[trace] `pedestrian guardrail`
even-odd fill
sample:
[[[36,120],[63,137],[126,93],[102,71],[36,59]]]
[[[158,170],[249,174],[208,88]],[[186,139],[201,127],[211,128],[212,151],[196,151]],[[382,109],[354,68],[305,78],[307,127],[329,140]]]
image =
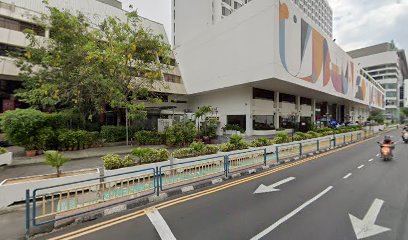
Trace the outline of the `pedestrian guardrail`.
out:
[[[225,175],[225,156],[215,156],[217,157],[205,158],[193,161],[186,162],[167,165],[160,167],[158,172],[159,182],[159,187],[161,191],[170,189],[182,186],[186,184],[186,183],[190,184],[195,182],[204,180]]]
[[[226,155],[226,165],[227,169],[226,170],[226,174],[230,173],[247,169],[256,166],[262,165],[266,165],[267,160],[267,156],[266,149],[257,149],[255,150],[245,151],[243,152],[230,154]]]
[[[320,151],[329,149],[335,146],[353,142],[373,135],[374,131],[365,131],[356,133],[344,134],[286,144],[277,145],[273,148],[267,147],[233,153],[226,153],[215,156],[189,161],[179,162],[154,168],[150,168],[92,179],[47,187],[26,190],[26,227],[29,231],[31,225],[38,226],[55,222],[107,208],[140,198],[152,195],[159,195],[160,191],[164,191],[201,181],[229,175],[233,173],[258,166],[265,165],[272,161],[278,164],[285,159],[296,158],[302,158],[305,154],[316,153]]]
[[[81,181],[41,188],[34,189],[31,196],[28,189],[26,200],[28,203],[32,198],[32,218],[34,227],[54,222],[56,215],[75,210],[88,209],[81,212],[81,214],[86,212],[98,210],[98,208],[93,208],[94,206],[129,196],[133,199],[155,194],[156,190],[156,170],[152,168],[122,174],[114,175],[100,181],[100,178]],[[135,176],[117,180],[109,181],[110,178],[129,174],[134,174]],[[68,214],[63,217],[59,217],[58,220],[68,219],[79,214]],[[73,187],[66,190],[58,190],[63,187],[66,188],[70,186],[75,186],[82,185],[79,187]],[[115,205],[129,200],[115,201],[111,205]],[[104,207],[110,207],[107,203]],[[98,183],[92,183],[98,180]]]

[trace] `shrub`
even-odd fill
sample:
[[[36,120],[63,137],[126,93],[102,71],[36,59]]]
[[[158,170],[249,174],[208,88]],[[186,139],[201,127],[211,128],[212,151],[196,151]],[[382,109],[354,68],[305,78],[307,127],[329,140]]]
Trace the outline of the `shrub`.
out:
[[[101,129],[100,135],[102,139],[103,139],[107,142],[117,142],[122,141],[126,139],[126,127],[122,126],[102,126]]]
[[[195,154],[198,154],[194,152],[192,148],[182,148],[175,150],[172,154],[174,158],[182,159],[186,158],[195,157],[198,156]]]
[[[230,130],[234,131],[238,131],[242,133],[246,132],[245,131],[245,129],[241,128],[239,125],[235,124],[226,124],[223,128],[224,131]]]
[[[169,146],[185,146],[192,143],[197,134],[197,130],[194,123],[192,122],[188,122],[184,123],[174,123],[171,127],[167,128],[165,134],[166,140],[166,144]]]
[[[198,142],[194,141],[194,142],[190,144],[190,148],[195,152],[199,153],[203,151],[205,148],[206,147],[204,143],[202,142]]]
[[[293,135],[293,140],[296,141],[301,141],[305,139],[304,136],[299,133],[297,133]]]
[[[165,149],[161,149],[143,148],[137,148],[132,151],[132,154],[140,159],[140,163],[149,163],[160,162],[168,160],[169,156],[169,152]]]
[[[273,143],[278,144],[286,143],[290,141],[289,138],[289,136],[287,132],[278,132],[275,136],[274,140],[273,138]]]
[[[38,131],[36,138],[37,139],[36,148],[43,150],[45,150],[56,149],[57,145],[57,137],[55,133],[52,128],[48,127],[44,127]]]
[[[270,140],[266,138],[259,138],[257,139],[252,141],[250,145],[253,147],[261,147],[266,146],[273,145],[273,142]]]
[[[0,147],[0,155],[3,154],[7,153],[8,151],[6,148]]]
[[[122,160],[122,167],[130,167],[135,165],[135,159],[130,156],[131,155],[126,155]]]
[[[313,137],[311,138],[317,138],[321,136],[320,134],[314,131],[310,131],[306,133],[309,134],[311,136]]]
[[[36,137],[39,130],[42,129],[46,121],[45,114],[37,110],[31,109],[17,109],[17,110],[5,112],[2,121],[2,128],[6,135],[6,137],[12,144],[21,146],[28,150],[34,150],[36,147],[37,141]]]
[[[147,131],[143,130],[135,133],[135,141],[140,145],[159,145],[165,143],[165,135],[163,134],[161,134],[156,131]]]
[[[205,155],[215,154],[218,153],[219,149],[217,145],[206,145],[204,149],[203,150],[204,154],[205,152],[204,156]]]
[[[228,143],[222,144],[220,146],[220,151],[224,152],[228,152],[238,150],[242,150],[248,148],[249,145],[245,142],[243,141],[243,137],[238,135],[232,135],[230,138]]]
[[[109,154],[101,158],[104,164],[105,169],[110,170],[118,169],[122,168],[122,161],[119,155],[115,154]]]

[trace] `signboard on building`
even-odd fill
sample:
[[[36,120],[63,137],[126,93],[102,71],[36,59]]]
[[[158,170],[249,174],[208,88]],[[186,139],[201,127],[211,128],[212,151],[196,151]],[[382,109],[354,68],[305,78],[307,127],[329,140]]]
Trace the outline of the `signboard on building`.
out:
[[[171,119],[158,119],[158,131],[159,133],[163,133],[166,129],[167,128],[172,126],[173,120]]]

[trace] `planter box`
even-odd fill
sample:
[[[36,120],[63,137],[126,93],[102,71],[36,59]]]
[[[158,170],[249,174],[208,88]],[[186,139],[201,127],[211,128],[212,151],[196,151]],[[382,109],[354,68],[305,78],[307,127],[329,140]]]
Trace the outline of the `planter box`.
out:
[[[11,165],[12,163],[12,152],[6,152],[8,153],[1,154],[0,157],[0,166],[7,165]]]
[[[130,178],[141,175],[148,174],[153,174],[153,170],[147,170],[146,169],[156,169],[156,167],[160,167],[162,166],[169,165],[170,161],[168,160],[166,161],[146,164],[123,168],[112,170],[104,170],[105,181],[109,182],[109,181],[125,179],[126,178]],[[142,172],[136,172],[140,170]],[[141,170],[146,170],[145,172]]]
[[[90,169],[86,170],[76,171],[62,173],[61,177],[57,178],[55,174],[41,175],[18,178],[8,179],[4,180],[0,185],[0,208],[8,206],[16,202],[25,201],[25,193],[26,189],[30,189],[30,194],[33,194],[33,190],[38,188],[49,187],[81,181],[84,181],[90,179],[97,179],[80,183],[63,186],[42,190],[39,194],[47,193],[51,193],[70,189],[80,187],[97,184],[99,183],[100,174],[98,169]]]

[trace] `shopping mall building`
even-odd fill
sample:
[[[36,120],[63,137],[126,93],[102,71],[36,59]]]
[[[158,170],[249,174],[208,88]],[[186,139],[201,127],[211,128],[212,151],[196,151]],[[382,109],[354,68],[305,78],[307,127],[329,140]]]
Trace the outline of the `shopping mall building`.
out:
[[[332,39],[332,10],[325,0],[316,1],[264,0],[172,0],[172,33],[171,41],[174,47],[175,67],[171,72],[163,73],[163,78],[169,87],[159,91],[166,96],[161,104],[148,104],[149,118],[153,120],[178,117],[186,115],[190,116],[199,106],[210,105],[216,109],[214,116],[220,119],[220,129],[227,124],[237,124],[246,130],[246,135],[271,135],[277,128],[291,128],[295,125],[324,124],[330,119],[336,119],[339,123],[352,122],[365,122],[371,109],[384,109],[384,89],[345,52]],[[32,20],[33,16],[46,10],[41,0],[0,0],[0,94],[2,111],[15,108],[19,103],[12,98],[13,91],[22,86],[18,76],[18,70],[14,65],[13,60],[6,56],[5,51],[18,51],[26,46],[27,42],[22,31],[27,28],[34,29],[40,37],[48,37],[48,30],[39,28]],[[52,5],[82,12],[91,16],[96,14],[102,16],[111,15],[124,18],[124,12],[121,8],[121,4],[115,0],[61,0],[50,1]],[[143,18],[143,24],[158,34],[166,35],[163,25]]]

